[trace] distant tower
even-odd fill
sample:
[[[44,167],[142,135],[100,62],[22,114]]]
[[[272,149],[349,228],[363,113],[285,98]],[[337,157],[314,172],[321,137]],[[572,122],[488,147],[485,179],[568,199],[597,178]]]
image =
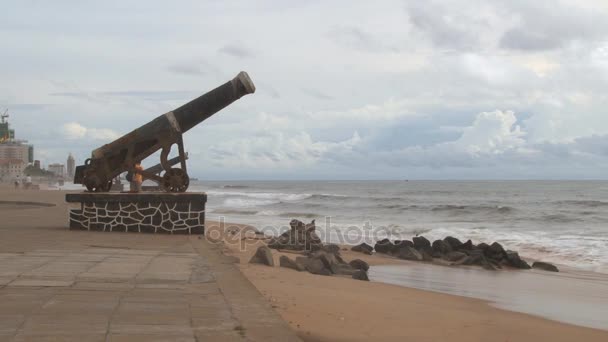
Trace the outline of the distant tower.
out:
[[[67,171],[68,177],[72,178],[74,177],[75,167],[75,160],[71,153],[70,153],[67,160]]]

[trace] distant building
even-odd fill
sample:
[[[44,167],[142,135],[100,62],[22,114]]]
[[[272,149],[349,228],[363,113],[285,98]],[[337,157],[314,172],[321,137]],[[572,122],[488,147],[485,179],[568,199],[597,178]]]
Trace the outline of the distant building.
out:
[[[20,179],[24,177],[24,171],[27,164],[20,159],[4,159],[0,161],[0,179],[4,181],[14,180],[16,179]]]
[[[53,173],[57,176],[64,176],[65,174],[65,167],[63,164],[55,163],[54,164],[50,164],[48,167],[48,171],[52,172]]]
[[[75,160],[71,153],[70,153],[67,160],[67,175],[69,178],[73,178],[74,177],[75,167]]]
[[[39,169],[41,169],[41,165],[40,160],[35,160],[34,163],[34,168]]]
[[[34,147],[30,145],[24,140],[15,140],[15,131],[9,127],[7,119],[9,115],[5,113],[1,115],[0,128],[0,160],[10,160],[19,159],[23,161],[25,165],[34,162]]]

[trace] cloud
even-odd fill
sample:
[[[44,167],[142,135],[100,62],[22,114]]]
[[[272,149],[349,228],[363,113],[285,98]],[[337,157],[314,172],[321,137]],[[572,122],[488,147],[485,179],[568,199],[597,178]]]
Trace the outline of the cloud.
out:
[[[218,50],[219,53],[228,55],[239,58],[249,58],[254,56],[253,52],[247,48],[240,44],[229,44],[222,47]]]
[[[116,132],[114,130],[102,128],[88,128],[76,122],[71,122],[63,125],[61,130],[64,135],[66,139],[71,140],[90,139],[88,140],[98,140],[110,142],[120,137],[120,135]]]
[[[302,91],[306,94],[316,99],[321,100],[332,100],[335,98],[316,89],[312,88],[302,88]]]

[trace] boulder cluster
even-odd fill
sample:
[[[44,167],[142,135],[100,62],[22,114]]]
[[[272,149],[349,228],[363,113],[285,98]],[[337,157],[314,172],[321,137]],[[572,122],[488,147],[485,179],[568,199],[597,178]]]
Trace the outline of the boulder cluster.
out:
[[[337,275],[350,277],[354,279],[369,281],[367,273],[369,266],[365,261],[358,259],[353,260],[349,262],[344,261],[340,254],[340,248],[336,245],[331,244],[324,245],[319,249],[294,258],[295,260],[283,255],[279,259],[279,266],[293,269],[300,272],[305,271],[314,274],[328,276]],[[269,266],[274,266],[274,261],[270,247],[266,246],[259,247],[249,263],[262,264]]]
[[[359,280],[369,280],[367,272],[370,267],[365,261],[358,259],[347,262],[343,259],[340,253],[340,246],[333,244],[323,244],[315,232],[316,228],[314,219],[311,223],[307,224],[297,220],[291,220],[290,225],[291,229],[278,237],[270,240],[267,246],[260,246],[250,261],[250,263],[256,263],[274,266],[274,262],[271,249],[297,251],[303,254],[292,259],[284,255],[279,258],[279,266],[293,269],[301,272],[306,271],[313,274],[328,276],[335,275],[346,276]]]
[[[428,261],[446,265],[476,265],[488,270],[495,270],[507,267],[522,269],[528,269],[532,268],[526,261],[521,258],[517,252],[504,249],[500,243],[495,242],[490,245],[483,243],[476,245],[470,240],[463,242],[456,238],[449,236],[441,240],[431,241],[422,236],[417,236],[410,240],[396,240],[392,242],[386,238],[377,242],[374,247],[364,243],[351,248],[351,250],[367,254],[371,254],[374,249],[378,253],[385,254],[402,259],[416,261]],[[551,264],[542,262],[535,262],[532,267],[556,272],[558,268]]]
[[[317,236],[316,231],[315,220],[308,224],[304,224],[303,222],[294,219],[290,221],[290,229],[278,237],[273,238],[268,242],[268,247],[275,249],[279,249],[301,251],[311,251],[320,249],[323,245],[319,237]]]

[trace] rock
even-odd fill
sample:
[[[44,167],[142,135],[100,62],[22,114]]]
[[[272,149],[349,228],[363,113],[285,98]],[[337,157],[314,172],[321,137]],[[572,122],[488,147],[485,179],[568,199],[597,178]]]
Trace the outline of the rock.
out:
[[[326,244],[328,245],[323,245],[319,248],[322,250],[330,253],[339,255],[340,253],[340,248],[338,245],[334,244]]]
[[[489,260],[484,257],[481,260],[481,265],[484,269],[493,271],[497,270],[497,267]]]
[[[332,273],[338,275],[344,275],[351,276],[360,270],[354,268],[348,264],[334,264],[331,269]]]
[[[357,270],[352,276],[352,278],[358,280],[369,281],[369,279],[366,271],[361,270]]]
[[[306,269],[304,265],[293,260],[286,256],[281,256],[279,260],[280,264],[280,267],[290,268],[299,271],[305,271]]]
[[[414,244],[412,241],[406,240],[395,240],[395,241],[392,247],[391,252],[393,254],[398,254],[399,250],[400,249],[407,246],[414,248]]]
[[[433,250],[430,248],[426,249],[423,249],[419,251],[422,256],[422,260],[425,261],[433,261]]]
[[[558,268],[554,265],[549,263],[537,261],[532,264],[532,268],[539,269],[547,271],[555,272],[559,272]]]
[[[484,251],[490,247],[488,244],[484,243],[481,243],[479,244],[474,248],[478,250]]]
[[[309,272],[313,274],[329,276],[332,275],[332,271],[330,269],[326,268],[324,262],[319,259],[315,258],[298,257],[296,260],[297,264],[299,262],[305,265],[305,269]]]
[[[336,255],[322,250],[318,250],[320,251],[313,252],[310,256],[310,258],[321,260],[324,264],[326,268],[331,270],[334,264],[338,264],[342,263],[336,258]]]
[[[469,239],[459,247],[459,250],[469,251],[473,250],[475,246],[473,244],[471,240]]]
[[[277,237],[274,238],[269,242],[268,247],[276,249],[301,250],[311,251],[319,249],[322,245],[320,238],[316,234],[315,220],[308,224],[304,224],[303,222],[293,219],[295,220],[290,221],[290,225],[291,229]]]
[[[419,251],[412,247],[407,246],[400,249],[399,250],[397,255],[396,255],[398,258],[406,260],[421,261],[423,260],[423,257]]]
[[[374,247],[377,253],[382,253],[386,254],[390,253],[393,248],[394,245],[388,239],[384,239],[377,242]]]
[[[429,240],[422,236],[417,236],[413,238],[414,249],[415,248],[420,251],[422,250],[426,250],[431,249],[431,243]]]
[[[369,267],[368,263],[365,262],[365,261],[358,259],[354,259],[348,264],[352,267],[359,270],[368,271]]]
[[[531,268],[529,264],[519,257],[518,253],[513,251],[507,251],[506,253],[505,251],[507,264],[512,267],[522,269],[529,269]]]
[[[352,251],[359,252],[370,255],[372,254],[374,248],[371,246],[365,243],[361,243],[360,245],[355,246],[351,248]]]
[[[443,240],[435,240],[432,245],[432,248],[434,252],[440,254],[438,255],[443,255],[447,254],[452,251],[452,248],[450,244]]]
[[[266,246],[262,246],[257,249],[257,250],[253,257],[250,259],[249,263],[256,264],[262,264],[270,266],[274,266],[274,262],[271,250]]]
[[[449,244],[452,249],[453,250],[457,250],[462,244],[462,243],[459,239],[449,236],[445,238],[444,237],[444,241]]]
[[[487,258],[492,259],[497,261],[501,261],[506,255],[506,253],[502,245],[497,242],[495,242],[487,248],[485,249],[484,253]]]
[[[454,262],[459,261],[467,257],[467,256],[465,253],[456,251],[452,251],[444,256],[446,260]]]

